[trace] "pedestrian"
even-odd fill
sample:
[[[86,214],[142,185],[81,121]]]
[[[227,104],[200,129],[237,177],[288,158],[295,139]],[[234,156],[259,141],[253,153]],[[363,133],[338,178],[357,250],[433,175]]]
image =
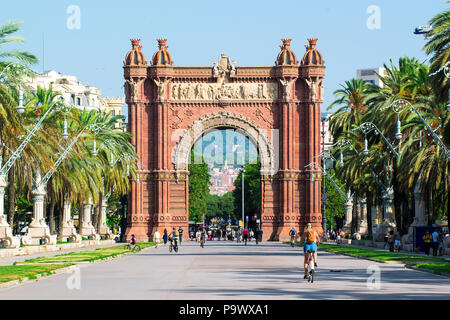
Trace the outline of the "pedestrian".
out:
[[[444,252],[444,233],[442,229],[441,229],[439,234],[439,238],[438,253],[439,256],[443,256]]]
[[[160,243],[160,234],[158,230],[157,229],[154,235],[155,248],[157,248],[159,243]]]
[[[201,232],[199,228],[196,233],[196,242],[199,242],[200,240]]]
[[[181,226],[180,226],[178,230],[179,234],[179,243],[181,246],[182,240],[183,230]]]
[[[163,238],[164,244],[166,247],[166,245],[168,241],[168,234],[167,229],[164,229],[163,234]]]
[[[437,256],[438,249],[439,243],[439,234],[436,229],[432,234],[432,242],[433,256]]]
[[[249,240],[250,242],[253,237],[254,239],[254,234],[253,229],[251,229],[249,235]]]
[[[207,233],[208,235],[208,241],[211,241],[212,237],[212,232],[210,228]]]
[[[426,234],[423,237],[424,244],[425,248],[425,254],[428,255],[429,255],[431,245],[433,237],[432,236],[429,231],[430,230],[426,230]]]
[[[390,230],[387,237],[387,242],[389,247],[389,251],[392,252],[394,252],[394,239],[395,241],[394,231],[392,230]]]

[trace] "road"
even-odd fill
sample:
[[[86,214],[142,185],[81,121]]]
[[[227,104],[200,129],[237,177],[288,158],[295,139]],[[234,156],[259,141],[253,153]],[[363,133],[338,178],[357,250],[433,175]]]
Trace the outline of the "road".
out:
[[[0,300],[15,299],[133,299],[234,300],[249,299],[253,300],[334,299],[450,299],[450,278],[408,269],[399,264],[385,264],[323,252],[319,253],[318,268],[315,281],[312,285],[304,280],[302,266],[303,261],[301,248],[292,248],[285,244],[269,242],[257,245],[250,243],[246,245],[223,241],[208,242],[203,250],[194,242],[183,243],[178,253],[168,253],[168,247],[148,248],[136,254],[130,254],[105,262],[80,265],[79,272],[57,274],[36,281],[5,289],[0,289]],[[368,272],[368,268],[379,269],[379,282],[368,281],[369,277],[377,278]],[[380,283],[379,288],[374,283]]]

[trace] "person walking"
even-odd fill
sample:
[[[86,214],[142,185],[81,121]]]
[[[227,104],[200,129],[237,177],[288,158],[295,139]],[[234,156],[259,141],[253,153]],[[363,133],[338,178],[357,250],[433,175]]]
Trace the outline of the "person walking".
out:
[[[163,234],[164,247],[165,245],[166,247],[166,245],[168,241],[168,234],[167,229],[164,229]]]
[[[395,241],[394,231],[392,230],[390,230],[387,237],[387,242],[389,247],[389,251],[392,252],[394,252],[394,239]]]
[[[437,256],[438,249],[439,245],[439,240],[440,236],[436,229],[431,235],[432,237],[432,242],[433,256]]]
[[[179,243],[181,246],[182,240],[183,230],[181,226],[180,226],[178,230],[179,236]]]
[[[423,237],[424,244],[425,248],[425,254],[428,255],[429,255],[430,251],[430,249],[433,237],[432,236],[429,231],[430,230],[426,230],[426,234]]]
[[[160,243],[160,237],[161,237],[159,232],[157,229],[154,235],[155,248],[157,248],[159,243]]]

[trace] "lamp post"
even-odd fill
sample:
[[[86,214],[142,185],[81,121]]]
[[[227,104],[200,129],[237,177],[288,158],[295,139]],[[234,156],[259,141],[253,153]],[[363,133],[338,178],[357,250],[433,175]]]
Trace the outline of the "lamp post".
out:
[[[397,148],[392,146],[392,145],[377,127],[376,125],[370,122],[367,122],[352,130],[353,131],[358,130],[362,131],[365,136],[364,143],[364,148],[363,153],[366,157],[369,154],[367,136],[367,134],[373,131],[375,132],[375,135],[380,135],[381,137],[388,147],[390,151],[394,156],[396,159],[399,156],[395,149]],[[400,124],[398,120],[397,125],[397,130],[396,137],[399,141],[400,140],[402,136],[400,130]]]
[[[446,146],[436,134],[432,128],[430,127],[417,110],[409,101],[402,99],[397,99],[399,100],[395,100],[392,104],[385,108],[391,108],[398,114],[404,111],[405,110],[412,109],[417,115],[421,121],[425,126],[427,130],[432,137],[434,141],[439,147],[443,149],[444,153],[444,156],[448,159],[450,159],[450,153]],[[450,113],[450,100],[447,106],[447,109]],[[449,92],[450,94],[450,89]]]
[[[245,227],[246,221],[244,219],[244,184],[245,170],[245,166],[242,166],[242,220],[244,224],[244,228]]]
[[[46,185],[54,173],[67,156],[68,156],[76,142],[82,137],[86,130],[92,131],[105,130],[96,124],[90,125],[83,128],[78,134],[64,150],[54,164],[42,179],[37,168],[35,182],[34,182],[32,191],[33,199],[33,219],[29,226],[27,234],[22,239],[22,243],[26,245],[36,244],[37,239],[44,238],[46,239],[46,243],[51,245],[56,244],[57,236],[51,235],[47,225],[45,224],[44,215],[44,198],[46,194]]]
[[[328,241],[327,232],[327,227],[326,208],[326,204],[327,196],[325,183],[326,169],[326,161],[324,158],[323,163],[323,170],[324,174],[322,186],[322,198],[323,208],[322,213],[323,211],[322,217],[323,229],[326,241],[327,239]],[[322,122],[322,152],[325,152],[325,123],[327,119],[327,117],[325,116],[321,118]]]
[[[36,132],[42,128],[43,122],[47,117],[54,109],[59,107],[63,108],[66,106],[59,101],[52,104],[46,112],[33,127],[32,130],[28,130],[29,134],[25,138],[16,150],[10,157],[6,163],[1,167],[0,172],[0,195],[4,194],[5,189],[7,186],[6,178],[9,171],[17,160],[21,157],[23,151],[28,144],[36,133]],[[5,228],[5,231],[1,233],[10,233],[10,227],[5,218],[4,211],[4,197],[0,196],[0,228]],[[26,110],[23,106],[23,93],[21,89],[19,89],[19,106],[15,109],[17,109],[18,113],[22,113]]]

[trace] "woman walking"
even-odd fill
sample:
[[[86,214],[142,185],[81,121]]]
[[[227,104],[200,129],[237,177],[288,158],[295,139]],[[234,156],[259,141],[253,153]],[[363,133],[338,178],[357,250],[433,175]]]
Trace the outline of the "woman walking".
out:
[[[164,229],[163,236],[164,245],[166,246],[168,240],[168,236],[167,229]]]

